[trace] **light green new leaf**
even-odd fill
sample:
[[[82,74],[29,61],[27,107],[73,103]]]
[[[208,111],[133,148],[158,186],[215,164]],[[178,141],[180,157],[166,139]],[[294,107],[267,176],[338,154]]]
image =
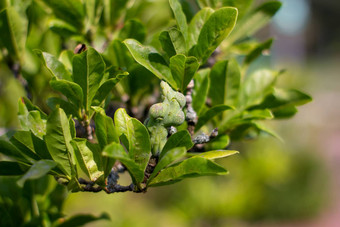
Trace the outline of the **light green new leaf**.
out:
[[[71,143],[73,146],[78,163],[80,167],[83,171],[90,179],[91,181],[96,182],[104,173],[102,170],[102,162],[100,154],[100,148],[96,145],[98,144],[93,144],[89,142],[85,139],[80,139],[78,138],[73,140],[72,139]]]
[[[200,33],[203,26],[214,11],[213,9],[209,8],[204,8],[198,12],[192,19],[188,27],[188,45],[189,49],[195,45],[197,44],[198,38]]]
[[[224,111],[228,110],[233,109],[233,107],[226,105],[218,105],[216,106],[215,106],[206,111],[204,114],[199,117],[197,124],[195,128],[195,131],[199,130],[201,127],[214,117],[223,112]]]
[[[185,92],[187,86],[195,74],[198,68],[199,68],[199,64],[196,58],[194,57],[187,57],[184,55],[180,54],[174,56],[170,58],[170,67],[173,78],[181,92]]]
[[[238,22],[233,32],[229,37],[227,42],[231,45],[232,44],[236,41],[242,38],[253,35],[254,33],[267,24],[270,20],[280,8],[282,4],[281,2],[277,1],[270,1],[264,3],[244,17],[242,20]]]
[[[144,125],[136,119],[132,118],[126,113],[125,109],[119,108],[115,113],[114,119],[116,128],[118,133],[118,137],[120,137],[124,134],[128,141],[129,157],[133,160],[139,165],[142,170],[144,170],[148,162],[151,151],[150,137],[148,131]]]
[[[21,61],[24,54],[25,48],[25,42],[27,34],[27,25],[25,20],[18,14],[14,8],[9,7],[0,12],[0,47],[7,49],[9,54],[15,59]]]
[[[185,40],[183,35],[180,31],[175,28],[173,28],[168,31],[170,39],[177,54],[182,54],[186,55],[187,51],[186,52]]]
[[[35,110],[39,111],[42,119],[47,119],[47,115],[38,107],[32,104],[32,103],[28,98],[24,97],[22,97],[19,101],[19,114],[29,113],[26,111],[31,111]]]
[[[0,161],[0,176],[15,176],[22,175],[28,170],[30,166],[22,163],[7,161]]]
[[[215,159],[227,157],[236,154],[240,153],[239,152],[234,150],[212,150],[214,151],[209,151],[202,153],[194,155],[193,157],[200,157],[212,160]]]
[[[210,79],[209,75],[210,73],[210,69],[208,68],[206,69],[200,70],[195,74],[194,79],[194,90],[192,96],[192,105],[198,116],[199,114],[200,116],[201,111],[205,105],[208,93],[210,86]]]
[[[52,169],[57,166],[57,163],[51,160],[39,160],[38,162],[34,163],[26,173],[26,174],[21,177],[17,182],[17,184],[21,187],[23,187],[25,182],[28,180],[38,179],[39,178],[45,175]]]
[[[200,34],[198,38],[197,45],[193,46],[190,50],[189,54],[194,56],[199,59],[201,64],[204,64],[209,57],[226,37],[230,34],[234,27],[236,23],[237,15],[237,8],[225,7],[217,10],[213,13],[210,16],[203,26],[201,30]]]
[[[72,76],[70,72],[65,66],[62,62],[61,62],[54,56],[48,53],[40,51],[41,50],[36,50],[35,52],[41,60],[43,64],[50,72],[56,79],[63,79],[68,81],[72,81]]]
[[[211,70],[210,75],[210,85],[209,96],[211,99],[213,106],[221,104],[232,105],[236,105],[240,87],[241,79],[241,75],[238,62],[234,59],[227,61],[221,61],[216,63]]]
[[[41,118],[41,115],[39,111],[35,110],[31,111],[30,111],[27,117],[27,124],[32,133],[41,139],[43,138],[43,137],[46,133],[46,120]]]
[[[72,50],[63,50],[60,54],[58,59],[64,66],[67,70],[67,71],[71,72],[72,70],[72,59],[75,54],[74,53]]]
[[[180,0],[169,0],[169,3],[174,15],[177,22],[178,27],[182,34],[185,40],[186,40],[187,35],[188,31],[188,27],[186,17],[182,9],[182,7],[179,1]]]
[[[185,147],[187,151],[188,150],[194,145],[191,139],[191,137],[188,131],[186,130],[182,130],[170,136],[163,148],[159,158],[162,159],[163,156],[167,154],[168,151],[177,147]]]
[[[282,142],[284,142],[283,138],[281,137],[274,131],[265,126],[265,125],[258,122],[254,122],[253,124],[256,128],[257,129],[261,132],[269,135],[277,139]]]
[[[259,70],[250,75],[246,79],[240,92],[241,92],[240,98],[239,105],[243,107],[247,107],[260,104],[268,94],[272,92],[273,86],[276,81],[276,79],[278,74],[269,70],[263,69],[264,70]]]
[[[51,80],[50,83],[51,87],[55,90],[60,92],[67,97],[69,101],[79,108],[81,108],[83,103],[83,91],[81,87],[77,84],[73,82],[61,79],[59,80]]]
[[[273,115],[269,109],[256,109],[254,110],[248,111],[244,111],[242,114],[242,119],[258,120],[265,119],[273,119],[274,116]]]
[[[92,100],[96,94],[104,75],[105,64],[100,54],[93,48],[89,48],[89,49],[82,53],[78,54],[73,57],[73,78],[75,83],[79,85],[82,89],[83,95],[83,104],[86,110],[89,110],[91,106]]]
[[[217,175],[223,175],[229,172],[214,162],[204,158],[198,157],[192,157],[181,162],[177,164],[164,169],[149,183],[149,186],[158,186],[170,184],[175,183],[185,178],[202,176]]]
[[[146,46],[144,46],[137,41],[132,39],[128,39],[124,41],[124,45],[125,44],[136,61],[147,69],[160,79],[163,80],[167,81],[172,87],[177,89],[177,85],[173,78],[171,74],[171,72],[167,64],[161,55],[151,48]]]
[[[134,160],[132,160],[126,152],[123,146],[122,145],[115,142],[112,142],[112,143],[106,146],[103,151],[102,154],[104,156],[110,157],[120,161],[128,170],[131,176],[134,183],[140,183],[143,181],[144,177],[144,170],[141,169],[139,165],[136,164]]]
[[[186,147],[176,147],[169,150],[162,156],[160,156],[159,160],[156,166],[148,180],[150,182],[158,173],[160,171],[169,165],[173,162],[185,156],[187,149]]]
[[[65,113],[62,109],[59,108],[52,112],[47,121],[46,131],[47,131],[45,138],[46,144],[49,151],[54,161],[58,163],[61,170],[69,177],[74,176],[75,174],[75,166],[76,162],[75,161],[74,152],[73,148],[71,144],[72,136],[71,136],[69,120]]]

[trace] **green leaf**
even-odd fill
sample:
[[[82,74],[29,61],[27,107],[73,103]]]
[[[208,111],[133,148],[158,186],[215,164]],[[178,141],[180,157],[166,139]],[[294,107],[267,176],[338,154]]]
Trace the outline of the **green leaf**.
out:
[[[22,176],[17,182],[17,184],[21,187],[23,187],[25,182],[28,180],[38,179],[39,178],[45,175],[52,169],[57,166],[57,163],[51,160],[39,160],[39,161],[32,165],[25,175]]]
[[[254,33],[267,24],[270,20],[280,8],[282,4],[281,2],[277,1],[270,1],[264,3],[257,8],[253,11],[251,12],[240,21],[237,24],[232,34],[229,36],[228,41],[229,44],[233,44],[236,41],[245,37],[253,35]]]
[[[22,163],[7,161],[0,161],[0,176],[15,176],[22,175],[29,169],[29,165],[22,164]]]
[[[61,37],[69,39],[70,37],[79,35],[79,31],[78,28],[71,24],[59,19],[51,19],[48,24],[49,28],[50,29],[55,33],[60,35]]]
[[[276,81],[277,75],[277,74],[269,70],[258,70],[248,77],[246,79],[244,82],[241,92],[241,100],[239,101],[239,105],[244,107],[248,107],[253,105],[257,105],[261,103],[266,96],[271,92]]]
[[[126,113],[125,109],[119,108],[115,113],[114,119],[119,138],[124,134],[128,141],[129,157],[133,160],[139,165],[142,170],[144,170],[148,162],[151,151],[150,137],[148,131],[144,125],[136,119],[132,118]]]
[[[116,84],[118,84],[118,83],[129,75],[129,73],[118,69],[113,67],[110,67],[107,73],[109,75],[108,77],[103,79],[104,81],[100,86],[97,91],[92,101],[92,105],[96,105],[99,106],[106,98]]]
[[[110,0],[108,1],[103,1],[104,7],[103,11],[104,15],[103,16],[105,23],[106,26],[110,26],[115,27],[117,21],[120,17],[123,12],[125,12],[126,6],[128,2],[128,0]]]
[[[112,143],[106,146],[103,151],[102,154],[104,156],[110,157],[120,161],[128,170],[131,176],[134,183],[141,183],[144,179],[144,170],[141,169],[139,165],[136,164],[134,160],[131,159],[124,149],[122,145],[115,142],[112,142]]]
[[[56,1],[52,0],[44,0],[45,3],[50,7],[51,7],[56,17],[61,19],[79,29],[77,31],[81,31],[83,27],[83,20],[85,16],[85,8],[80,0],[60,0]]]
[[[215,138],[209,141],[210,142],[206,144],[205,147],[206,150],[217,150],[226,149],[227,147],[230,143],[230,137],[226,134],[220,134]]]
[[[198,68],[199,68],[199,64],[196,58],[194,57],[187,57],[184,55],[176,55],[170,58],[170,67],[173,78],[176,82],[178,88],[183,92],[186,90],[187,86],[195,74]]]
[[[147,69],[160,79],[163,80],[167,81],[171,86],[177,89],[177,85],[172,76],[169,68],[162,56],[154,50],[149,47],[145,46],[144,46],[137,41],[132,39],[128,39],[124,41],[124,45],[125,44],[136,61]]]
[[[194,90],[192,96],[192,105],[198,116],[199,114],[200,116],[201,111],[205,105],[210,85],[210,79],[209,75],[210,73],[210,69],[208,68],[206,69],[200,70],[195,74],[194,79]]]
[[[24,97],[22,97],[19,101],[19,115],[23,115],[28,114],[28,111],[32,111],[36,110],[39,111],[42,119],[47,119],[47,115],[38,107],[32,104],[32,103],[28,98]]]
[[[81,87],[77,84],[73,82],[61,79],[59,80],[51,80],[50,83],[51,87],[55,90],[60,92],[67,97],[69,101],[73,103],[76,107],[81,108],[83,104],[83,91]]]
[[[52,158],[47,148],[45,141],[41,138],[37,137],[34,133],[31,132],[31,137],[34,149],[37,155],[43,159],[51,159],[52,161]]]
[[[239,152],[234,150],[212,150],[214,151],[209,151],[202,153],[194,155],[193,157],[199,157],[212,160],[215,159],[227,157],[236,154],[240,153]]]
[[[273,115],[270,110],[266,109],[256,109],[254,110],[248,111],[244,111],[242,114],[242,119],[260,120],[263,119],[273,119]]]
[[[282,142],[284,142],[284,141],[277,133],[265,126],[265,125],[258,122],[255,122],[253,123],[256,128],[261,132],[269,135],[277,139]]]
[[[84,172],[90,179],[91,181],[96,182],[104,173],[102,170],[102,163],[100,153],[100,148],[96,145],[98,144],[93,144],[89,142],[85,139],[80,139],[78,138],[73,140],[72,139],[71,143],[73,146],[75,153],[75,155],[79,164],[79,165]]]
[[[21,152],[20,150],[19,150],[13,145],[9,142],[3,139],[0,139],[0,153],[12,158],[13,158],[18,161],[25,163],[31,163]]]
[[[75,55],[73,51],[69,50],[64,50],[60,53],[59,60],[70,73],[72,70],[72,59],[74,55]]]
[[[249,9],[253,2],[253,0],[222,0],[223,4],[223,6],[230,6],[234,7],[238,9],[238,18],[241,19],[249,10]]]
[[[10,138],[10,142],[20,150],[20,152],[30,160],[33,162],[40,159],[38,155],[36,154],[31,136],[31,132],[27,131],[16,131],[14,135]]]
[[[110,218],[108,214],[106,213],[102,213],[101,215],[97,217],[93,215],[80,214],[78,215],[72,216],[68,218],[61,223],[56,225],[56,227],[74,227],[83,226],[88,223],[100,220],[110,220]]]
[[[181,32],[183,34],[185,41],[187,36],[188,31],[188,27],[186,17],[182,9],[182,7],[179,1],[177,0],[169,0],[169,3],[174,15],[177,22],[178,27]]]
[[[31,111],[30,111],[27,117],[27,124],[32,133],[41,139],[43,138],[43,137],[46,133],[46,120],[41,118],[41,115],[39,111],[35,110]]]
[[[144,25],[138,20],[134,19],[130,19],[125,23],[123,28],[122,29],[119,34],[119,38],[123,40],[130,38],[137,40],[140,42],[144,42],[146,35],[146,29]]]
[[[188,131],[186,130],[182,130],[170,136],[163,148],[161,154],[160,153],[160,158],[161,160],[163,156],[167,154],[167,152],[177,147],[185,147],[187,151],[188,150],[193,147],[194,144],[193,143],[191,139],[191,137]]]
[[[295,115],[298,111],[296,107],[292,105],[288,105],[290,106],[285,106],[278,108],[274,109],[272,112],[275,118],[279,118],[277,119],[284,118],[289,118]]]
[[[273,41],[273,39],[270,39],[258,45],[245,57],[244,64],[247,65],[248,65],[258,58],[263,52],[269,50],[271,48]]]
[[[40,51],[41,50],[36,50],[35,52],[41,60],[44,66],[50,71],[51,75],[55,77],[57,79],[63,79],[68,81],[72,81],[72,76],[70,72],[65,66],[62,62],[61,62],[54,56],[48,53]]]
[[[237,15],[237,8],[224,7],[215,11],[208,19],[202,28],[196,45],[190,50],[189,54],[194,56],[199,59],[201,64],[205,63],[206,61],[215,50],[226,37],[230,34],[234,27],[236,23]]]
[[[218,0],[197,0],[197,2],[200,8],[204,9],[205,7],[216,8],[219,6],[222,1]]]
[[[69,121],[65,113],[62,109],[59,108],[52,112],[47,121],[47,126],[46,128],[47,132],[45,138],[46,144],[49,151],[54,161],[58,163],[60,168],[66,175],[70,177],[75,175],[75,160],[73,147],[70,143],[72,139],[70,128]]]
[[[197,44],[198,38],[200,33],[203,26],[214,11],[213,9],[209,8],[204,8],[198,12],[192,19],[188,27],[188,45],[189,49],[195,45]]]
[[[194,157],[185,160],[175,165],[169,167],[163,170],[150,182],[149,186],[158,186],[170,184],[175,183],[185,178],[202,176],[219,175],[223,175],[229,173],[224,168],[209,160],[204,158],[198,157]]]
[[[226,105],[218,105],[216,106],[215,106],[206,111],[203,115],[199,117],[197,124],[195,128],[195,131],[199,130],[201,127],[214,117],[223,112],[224,111],[228,110],[233,109],[233,107]]]
[[[78,118],[78,119],[82,119],[81,118],[79,111],[79,110],[76,106],[69,102],[57,97],[52,97],[47,99],[47,104],[49,108],[53,111],[60,107],[60,108],[64,110],[67,115],[72,115]]]
[[[119,143],[119,139],[118,135],[116,131],[116,127],[114,126],[112,118],[107,116],[102,108],[98,107],[95,107],[96,114],[95,117],[95,122],[96,134],[98,142],[102,149],[107,145],[113,142]]]
[[[1,32],[0,41],[0,47],[6,48],[11,57],[22,62],[25,49],[25,41],[27,34],[27,26],[26,21],[23,20],[13,7],[9,7],[0,12],[0,34]]]
[[[167,57],[171,57],[175,55],[176,55],[176,50],[172,41],[170,35],[168,31],[162,31],[159,36],[159,40],[161,44],[163,51],[169,56]]]
[[[173,28],[168,31],[170,39],[175,50],[177,54],[183,54],[185,55],[187,53],[185,43],[185,39],[183,35],[180,31],[175,28]]]
[[[79,85],[82,89],[83,95],[83,103],[87,112],[91,106],[92,100],[96,94],[104,75],[105,64],[100,54],[93,48],[90,48],[84,52],[80,54],[75,55],[73,59],[73,78],[75,83]]]
[[[160,156],[159,160],[148,181],[150,182],[158,173],[160,171],[173,162],[185,156],[187,149],[186,147],[175,147],[165,152],[167,153],[163,153],[163,156]]]
[[[209,96],[211,99],[213,106],[221,104],[232,105],[236,105],[237,103],[241,80],[241,75],[238,63],[234,58],[233,60],[217,62],[213,67],[210,73],[210,85]]]

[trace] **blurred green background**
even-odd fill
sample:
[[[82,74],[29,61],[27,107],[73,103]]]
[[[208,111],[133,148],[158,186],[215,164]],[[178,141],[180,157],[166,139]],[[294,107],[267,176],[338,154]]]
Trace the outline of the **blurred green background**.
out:
[[[275,69],[287,69],[286,74],[279,79],[282,86],[297,87],[313,96],[313,102],[299,108],[299,112],[293,119],[273,122],[271,126],[283,138],[284,142],[268,137],[255,141],[249,141],[233,144],[231,148],[241,150],[240,154],[219,162],[231,172],[228,176],[199,178],[187,180],[172,186],[152,188],[145,194],[123,193],[108,195],[104,193],[75,193],[69,195],[63,208],[65,214],[91,213],[97,215],[105,211],[110,215],[112,221],[97,221],[87,226],[301,226],[336,226],[340,221],[340,197],[337,192],[340,185],[338,173],[340,166],[340,79],[339,75],[340,67],[340,29],[336,20],[340,7],[340,2],[332,0],[282,0],[284,6],[269,26],[258,34],[258,38],[274,36],[275,41],[270,62]],[[5,66],[0,68],[0,130],[17,127],[16,111],[18,98],[26,93]],[[166,1],[149,1],[157,10],[140,10],[140,16],[148,25],[149,33],[159,27],[170,14]],[[33,77],[38,67],[33,64],[25,69],[26,74],[25,78],[31,78],[37,88],[37,93],[43,97],[46,79]],[[52,39],[56,36],[47,32],[41,39]],[[127,174],[121,178],[122,184],[130,182]],[[52,53],[58,53],[50,47],[41,47]]]

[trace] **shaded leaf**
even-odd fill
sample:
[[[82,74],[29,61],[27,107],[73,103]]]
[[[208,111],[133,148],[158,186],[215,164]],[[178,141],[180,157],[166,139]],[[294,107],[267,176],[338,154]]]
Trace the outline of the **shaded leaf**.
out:
[[[166,151],[162,156],[160,156],[159,160],[148,181],[151,181],[158,173],[160,171],[173,162],[185,156],[187,149],[186,147],[176,147]]]
[[[127,153],[122,145],[115,142],[112,142],[112,143],[106,146],[103,151],[102,154],[104,156],[110,157],[120,161],[128,170],[131,176],[134,183],[140,183],[143,181],[144,177],[144,170],[141,169],[140,166],[135,163],[133,159],[131,159]]]
[[[233,107],[226,105],[218,105],[213,107],[208,110],[202,115],[199,118],[195,128],[195,131],[199,130],[201,127],[214,117],[226,110],[234,109],[233,108]]]
[[[34,163],[26,173],[26,174],[21,177],[17,182],[17,184],[21,187],[23,187],[25,182],[28,180],[38,179],[39,178],[45,175],[52,169],[57,166],[57,163],[51,160],[39,160],[38,162]]]
[[[19,149],[21,153],[26,157],[33,162],[35,161],[33,160],[38,160],[40,159],[38,155],[36,154],[31,136],[31,132],[29,131],[16,131],[14,135],[10,138],[10,142]]]
[[[0,161],[0,176],[15,176],[22,175],[28,170],[30,166],[21,163],[8,161]]]
[[[169,167],[163,170],[150,182],[149,186],[158,186],[170,184],[175,183],[185,178],[202,176],[215,175],[223,175],[229,173],[224,168],[213,162],[207,159],[199,157],[194,157],[185,160],[179,163]]]
[[[140,42],[144,42],[146,35],[146,29],[144,25],[139,20],[133,19],[131,19],[126,22],[125,22],[124,26],[120,32],[119,35],[119,37],[123,40],[130,38],[137,40]]]
[[[169,56],[167,57],[171,57],[175,55],[176,55],[176,51],[173,43],[172,42],[170,35],[168,31],[162,31],[159,36],[159,40],[161,44],[163,51]]]
[[[182,7],[179,1],[177,0],[169,0],[169,3],[174,15],[179,29],[183,35],[184,39],[186,40],[188,29],[188,27],[186,17],[182,9]]]
[[[67,97],[69,101],[79,108],[81,108],[83,104],[83,92],[81,87],[77,84],[73,82],[61,79],[59,80],[51,80],[50,83],[51,87],[55,90],[60,92]]]
[[[248,65],[258,58],[263,52],[269,50],[271,48],[273,41],[273,39],[270,39],[258,45],[245,57],[244,62],[245,65]]]
[[[12,158],[13,158],[18,161],[25,163],[31,163],[16,147],[9,142],[3,139],[0,139],[0,153]]]
[[[52,97],[47,99],[47,104],[49,108],[53,111],[60,107],[60,108],[64,110],[67,115],[72,115],[78,117],[78,119],[81,119],[80,112],[79,114],[79,110],[76,106],[69,102],[57,97]]]
[[[72,216],[66,219],[62,219],[62,221],[58,221],[58,222],[56,225],[56,227],[78,227],[83,226],[88,223],[100,220],[110,220],[110,218],[108,214],[106,213],[102,213],[101,215],[97,217],[93,215],[80,214],[78,215]]]
[[[191,137],[188,131],[186,130],[182,130],[170,136],[163,148],[159,158],[162,159],[163,156],[169,151],[177,147],[185,147],[187,151],[188,150],[194,145],[191,139]]]
[[[205,105],[210,85],[210,79],[209,75],[210,73],[210,69],[208,68],[206,69],[200,70],[195,74],[194,79],[194,90],[192,96],[192,105],[198,116],[199,114],[200,116],[201,111]]]

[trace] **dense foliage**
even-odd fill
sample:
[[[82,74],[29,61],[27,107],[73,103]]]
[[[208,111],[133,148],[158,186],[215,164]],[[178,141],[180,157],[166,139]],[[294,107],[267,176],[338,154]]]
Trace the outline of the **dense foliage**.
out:
[[[263,120],[278,119],[292,117],[297,111],[296,107],[311,100],[309,96],[295,89],[278,88],[275,84],[284,71],[276,71],[256,62],[259,57],[268,52],[274,40],[259,41],[251,36],[268,23],[271,17],[279,10],[281,3],[277,1],[268,1],[258,6],[250,0],[236,1],[189,1],[169,0],[171,13],[165,14],[175,18],[169,22],[167,17],[158,19],[144,13],[147,8],[157,3],[146,1],[57,0],[33,0],[22,3],[18,1],[0,1],[0,30],[1,64],[20,81],[27,95],[19,99],[18,111],[19,129],[9,131],[1,137],[0,144],[1,155],[0,174],[4,176],[16,176],[18,193],[22,190],[29,194],[26,202],[31,205],[30,224],[71,226],[74,222],[108,217],[87,216],[61,220],[61,198],[57,204],[53,198],[66,188],[71,192],[84,191],[113,193],[126,191],[145,192],[148,188],[175,183],[189,177],[226,174],[227,170],[213,160],[238,153],[227,149],[230,142],[257,137],[262,134],[277,135],[263,124]],[[132,183],[126,186],[118,184],[119,174],[125,171],[130,174]],[[1,213],[2,217],[11,216],[20,202],[14,199],[6,205],[13,208]],[[3,222],[12,225],[25,223],[27,209],[19,208],[23,213],[17,223]],[[44,175],[52,175],[59,184],[53,183]],[[41,186],[31,182],[41,182]]]

